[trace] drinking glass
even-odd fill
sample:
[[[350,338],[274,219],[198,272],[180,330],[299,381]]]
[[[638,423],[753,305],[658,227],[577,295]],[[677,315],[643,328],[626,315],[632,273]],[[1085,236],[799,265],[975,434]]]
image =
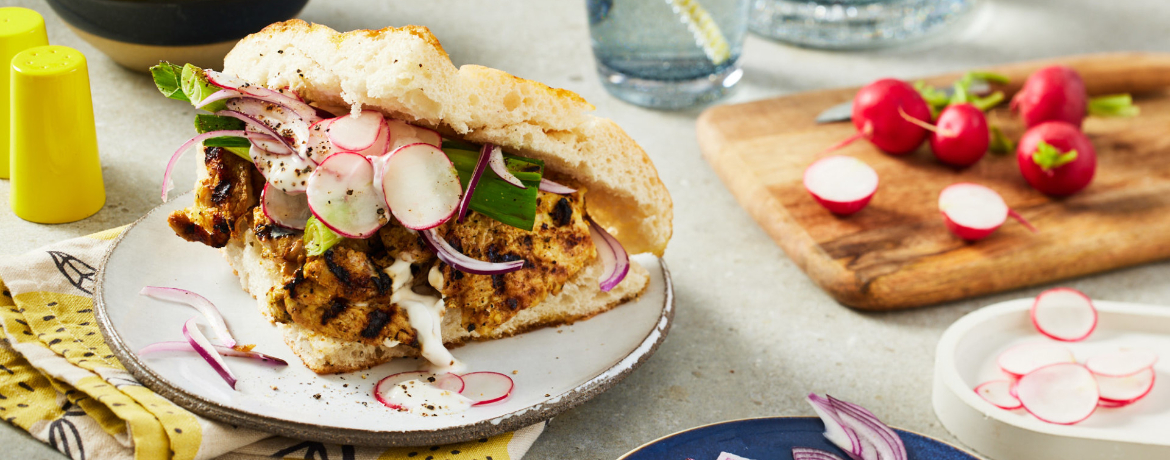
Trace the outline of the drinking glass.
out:
[[[929,35],[942,30],[964,17],[971,11],[978,0],[752,0],[750,28],[754,33],[803,46],[834,49],[851,49],[883,46]]]
[[[586,0],[593,51],[601,81],[609,92],[620,99],[644,107],[668,109],[680,109],[718,100],[730,92],[743,75],[738,63],[747,26],[749,0]]]

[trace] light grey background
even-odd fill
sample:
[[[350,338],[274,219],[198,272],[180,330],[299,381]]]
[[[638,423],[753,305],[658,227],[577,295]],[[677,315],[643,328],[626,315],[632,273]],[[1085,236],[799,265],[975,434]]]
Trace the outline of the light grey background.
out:
[[[434,1],[314,0],[300,17],[341,30],[415,24],[428,25],[457,64],[483,64],[580,93],[597,107],[598,115],[615,119],[647,150],[675,201],[675,236],[665,256],[673,269],[678,301],[675,328],[654,357],[631,377],[596,399],[555,419],[527,458],[612,459],[643,443],[681,429],[730,419],[783,415],[812,415],[802,398],[809,392],[827,392],[870,408],[890,424],[953,442],[932,412],[930,397],[935,343],[945,328],[964,313],[993,302],[1035,294],[1039,287],[902,313],[866,314],[843,308],[818,289],[749,218],[698,154],[693,125],[699,111],[659,112],[634,107],[607,96],[594,75],[583,0],[448,0]],[[908,78],[1005,62],[1072,54],[1121,50],[1170,51],[1170,5],[1160,0],[985,0],[968,23],[947,35],[898,48],[861,52],[829,52],[797,48],[749,36],[744,53],[745,76],[732,103],[807,90],[861,84],[885,76]],[[108,203],[97,215],[79,223],[50,226],[27,223],[0,207],[0,254],[17,254],[59,240],[129,223],[158,204],[158,187],[167,156],[191,134],[191,108],[160,97],[146,76],[121,69],[70,32],[42,0],[4,0],[2,4],[31,7],[46,16],[51,43],[76,47],[88,56]],[[1062,283],[1103,299],[1170,304],[1170,264],[1159,263]],[[5,458],[55,459],[61,456],[7,425],[0,432]],[[176,182],[182,188],[193,180],[192,167],[180,166]],[[0,202],[8,202],[8,181],[0,181]]]

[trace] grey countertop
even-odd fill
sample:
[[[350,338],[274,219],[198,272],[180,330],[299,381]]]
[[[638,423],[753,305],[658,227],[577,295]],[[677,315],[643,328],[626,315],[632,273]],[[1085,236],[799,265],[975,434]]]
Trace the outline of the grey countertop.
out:
[[[674,328],[656,355],[625,381],[586,404],[555,418],[527,458],[612,459],[643,443],[678,430],[724,420],[775,415],[812,415],[803,397],[810,392],[827,392],[870,408],[890,424],[950,441],[955,439],[937,422],[930,401],[935,344],[945,328],[961,316],[984,305],[1037,293],[1035,288],[898,313],[870,314],[842,307],[816,287],[752,221],[700,156],[693,131],[698,111],[660,112],[627,105],[607,95],[595,76],[582,0],[519,0],[506,2],[481,0],[397,1],[319,0],[310,2],[300,17],[341,30],[415,24],[428,25],[457,64],[483,64],[580,93],[597,107],[597,114],[617,120],[651,155],[675,202],[675,235],[665,256],[674,273],[678,307]],[[814,89],[859,84],[884,76],[909,78],[1006,62],[1072,54],[1124,50],[1170,51],[1170,6],[1160,0],[986,0],[964,26],[943,36],[897,48],[860,52],[830,52],[797,48],[749,36],[744,53],[745,76],[731,103]],[[46,16],[51,43],[75,47],[88,56],[108,203],[97,215],[78,223],[48,226],[24,222],[0,207],[0,254],[17,254],[56,241],[132,222],[158,203],[157,189],[167,156],[190,135],[190,108],[159,97],[148,77],[122,69],[71,33],[42,0],[5,0],[5,4],[31,7]],[[1157,263],[1064,282],[1097,298],[1150,303],[1170,303],[1170,263]],[[0,430],[6,458],[55,459],[61,456],[8,425]],[[191,184],[190,168],[179,167],[176,184]],[[0,181],[0,202],[8,202],[8,181]]]

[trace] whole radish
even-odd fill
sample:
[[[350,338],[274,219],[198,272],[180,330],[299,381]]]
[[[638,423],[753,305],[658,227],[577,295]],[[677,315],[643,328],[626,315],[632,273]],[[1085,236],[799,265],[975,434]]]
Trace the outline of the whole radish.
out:
[[[1062,196],[1074,194],[1089,185],[1095,173],[1096,165],[1096,153],[1091,141],[1074,125],[1060,121],[1049,121],[1028,129],[1020,140],[1017,149],[1017,159],[1020,170],[1026,181],[1035,189],[1049,195]]]
[[[1071,68],[1057,65],[1040,69],[1030,75],[1021,89],[1012,99],[1011,108],[1019,113],[1026,126],[1030,128],[1046,121],[1062,121],[1080,127],[1086,114],[1087,106],[1087,95],[1084,83],[1079,74]]]
[[[935,126],[907,117],[907,120],[919,125],[931,132],[929,140],[933,154],[943,163],[958,167],[967,167],[979,161],[986,154],[991,138],[989,127],[984,113],[977,107],[969,102],[947,106],[939,115]]]
[[[852,121],[857,130],[857,134],[827,149],[829,151],[842,147],[860,138],[865,138],[882,151],[894,155],[903,155],[916,150],[925,140],[927,133],[925,129],[903,118],[901,111],[914,118],[926,122],[931,121],[931,112],[929,106],[915,88],[905,82],[894,79],[881,79],[862,87],[854,98],[852,113]]]

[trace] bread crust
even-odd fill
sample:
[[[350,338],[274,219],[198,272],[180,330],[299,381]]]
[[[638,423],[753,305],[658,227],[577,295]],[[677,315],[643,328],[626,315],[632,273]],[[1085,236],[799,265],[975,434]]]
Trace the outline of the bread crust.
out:
[[[271,25],[241,40],[225,59],[224,72],[270,88],[289,87],[317,105],[381,111],[387,115],[477,143],[493,143],[524,156],[544,160],[551,173],[569,177],[589,187],[589,214],[619,239],[630,253],[648,252],[662,255],[672,234],[672,200],[647,154],[627,133],[610,120],[590,115],[595,108],[577,94],[482,66],[468,65],[456,68],[436,38],[426,27],[412,26],[340,33],[328,27],[295,19]]]

